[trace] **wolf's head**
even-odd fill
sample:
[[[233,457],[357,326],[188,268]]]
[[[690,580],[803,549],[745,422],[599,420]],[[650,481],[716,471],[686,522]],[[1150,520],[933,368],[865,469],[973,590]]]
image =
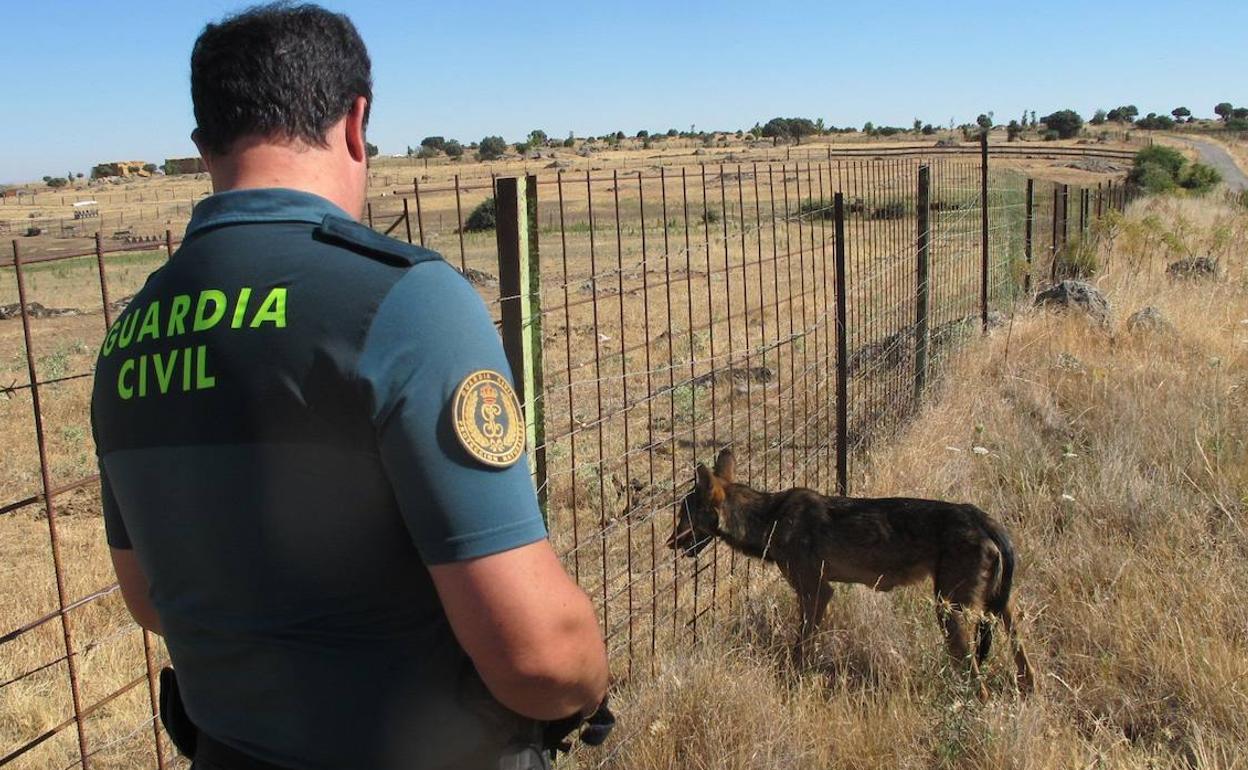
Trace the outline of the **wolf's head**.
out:
[[[733,483],[735,462],[730,450],[724,449],[717,457],[713,471],[709,470],[702,463],[697,465],[693,490],[682,499],[675,512],[673,531],[667,542],[669,548],[682,551],[686,556],[694,557],[710,544],[718,533],[728,486]]]

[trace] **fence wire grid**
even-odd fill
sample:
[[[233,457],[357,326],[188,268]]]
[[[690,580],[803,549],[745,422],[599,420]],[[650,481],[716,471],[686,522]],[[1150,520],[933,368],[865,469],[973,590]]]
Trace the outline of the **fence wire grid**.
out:
[[[405,192],[370,201],[367,220],[377,230],[440,250],[477,286],[505,338],[536,333],[523,379],[526,416],[538,424],[531,453],[552,541],[569,571],[594,601],[617,678],[651,674],[663,650],[699,640],[705,625],[731,611],[762,577],[761,566],[718,545],[689,560],[666,548],[678,501],[692,486],[694,465],[731,446],[741,480],[763,490],[806,486],[828,493],[845,492],[855,455],[903,426],[949,354],[1035,288],[1059,276],[1059,256],[1096,232],[1096,221],[1128,204],[1130,191],[1119,185],[1080,188],[1036,182],[961,153],[876,155],[536,175],[527,184],[527,248],[518,252],[494,230],[469,231],[466,215],[495,194],[501,180],[480,179]],[[0,636],[0,767],[174,767],[179,763],[157,720],[156,673],[168,657],[160,639],[135,627],[121,603],[103,539],[88,417],[93,359],[109,325],[150,272],[177,249],[168,230],[162,242],[109,244],[99,232],[86,250],[27,259],[18,240],[0,270],[0,407],[8,448],[0,473],[0,523],[7,584],[0,614],[15,621]],[[531,270],[524,290],[509,277],[517,252]],[[517,301],[530,308],[520,328],[504,309]]]

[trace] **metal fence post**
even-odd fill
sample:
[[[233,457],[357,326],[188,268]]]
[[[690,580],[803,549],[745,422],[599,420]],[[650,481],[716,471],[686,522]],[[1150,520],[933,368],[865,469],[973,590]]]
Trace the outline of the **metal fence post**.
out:
[[[546,469],[544,439],[544,421],[541,395],[543,386],[540,299],[540,271],[537,247],[536,216],[537,189],[535,177],[528,177],[523,190],[518,177],[503,177],[496,181],[497,235],[502,340],[523,409],[531,472],[535,480],[544,517],[546,510]]]
[[[981,318],[982,330],[986,333],[988,329],[989,257],[989,220],[988,183],[989,179],[988,164],[988,138],[987,131],[983,131],[980,136],[981,154],[981,248]]]
[[[844,197],[843,192],[837,192],[834,197],[835,243],[834,251],[836,286],[836,403],[837,414],[836,437],[837,486],[838,494],[843,496],[848,494],[848,399],[846,283],[846,259]]]
[[[926,384],[928,360],[929,322],[929,309],[930,181],[930,166],[925,164],[920,166],[918,171],[917,212],[916,314],[914,396],[916,403],[920,400]]]
[[[1030,293],[1032,284],[1033,244],[1034,216],[1034,179],[1028,178],[1026,182],[1025,199],[1025,217],[1024,252],[1026,263],[1026,270],[1024,278],[1024,291]]]

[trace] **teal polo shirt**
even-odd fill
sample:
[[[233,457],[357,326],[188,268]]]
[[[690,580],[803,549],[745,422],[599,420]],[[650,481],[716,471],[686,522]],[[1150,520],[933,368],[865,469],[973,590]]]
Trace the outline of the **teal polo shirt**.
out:
[[[112,326],[99,354],[92,403],[107,540],[113,548],[133,549],[147,577],[190,716],[204,732],[252,756],[290,768],[486,767],[500,745],[533,727],[492,700],[451,632],[426,567],[480,557],[538,541],[546,536],[522,447],[504,441],[524,429],[509,396],[510,371],[490,316],[474,289],[436,253],[375,234],[323,198],[286,188],[222,192],[199,203],[180,249],[150,279]],[[464,407],[464,385],[483,372],[492,384],[474,386]],[[493,455],[464,436],[499,445]]]

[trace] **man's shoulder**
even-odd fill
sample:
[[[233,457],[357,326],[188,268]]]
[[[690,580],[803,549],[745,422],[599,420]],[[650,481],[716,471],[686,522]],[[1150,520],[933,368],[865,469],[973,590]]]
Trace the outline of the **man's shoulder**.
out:
[[[313,232],[313,238],[322,243],[348,250],[392,266],[404,268],[427,262],[442,261],[442,256],[434,251],[391,238],[351,219],[330,214],[326,216]]]

